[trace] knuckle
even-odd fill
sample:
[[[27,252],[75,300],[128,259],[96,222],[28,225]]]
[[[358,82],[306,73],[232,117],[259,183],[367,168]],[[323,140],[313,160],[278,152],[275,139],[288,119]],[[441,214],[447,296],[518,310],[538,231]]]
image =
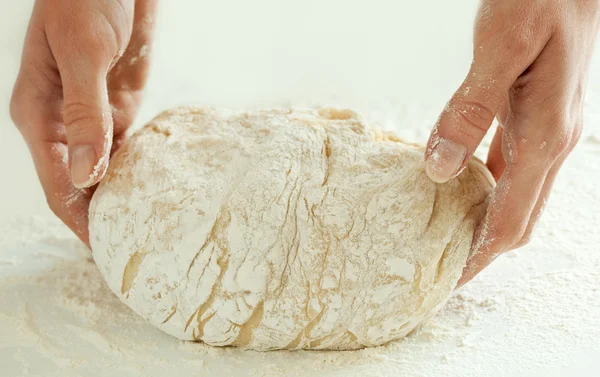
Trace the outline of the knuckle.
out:
[[[539,92],[540,80],[535,80],[531,78],[531,76],[526,74],[519,77],[514,83],[509,90],[509,95],[511,107],[511,112],[518,114],[524,114],[528,113],[531,106],[532,98],[535,98],[536,93]]]
[[[489,107],[489,106],[480,101],[473,100],[457,101],[451,105],[451,109],[457,118],[461,127],[465,128],[466,133],[470,134],[475,133],[479,135],[486,133],[494,118],[494,112]]]
[[[514,22],[505,23],[503,29],[501,46],[509,55],[518,58],[516,59],[529,57],[534,53],[536,45],[539,44],[539,36],[538,38],[539,29],[538,25],[542,25],[547,22],[545,14],[547,12],[541,11],[541,7],[533,6],[526,6],[524,7],[512,7],[505,16],[507,20],[511,20]]]
[[[24,92],[22,86],[17,82],[13,91],[10,102],[9,107],[9,113],[12,121],[16,128],[22,131],[26,123],[27,123],[26,118],[28,114],[25,110],[25,105],[28,103],[24,97]]]
[[[513,56],[520,57],[529,55],[532,49],[532,40],[529,33],[523,32],[511,32],[503,38],[503,48],[508,56]]]
[[[521,230],[517,232],[512,233],[514,234],[507,235],[506,242],[506,250],[513,248],[520,243],[523,238],[523,234]]]
[[[9,109],[10,116],[15,126],[19,129],[21,129],[23,124],[23,120],[21,108],[21,102],[18,97],[14,94],[13,95],[10,102]]]
[[[133,2],[124,2],[119,0],[110,3],[110,7],[105,14],[99,17],[93,28],[90,28],[88,33],[85,34],[85,38],[91,45],[97,48],[102,48],[101,52],[109,51],[113,55],[122,54],[128,42],[133,24]]]
[[[527,223],[520,221],[518,222],[514,223],[507,222],[506,226],[498,232],[497,237],[499,242],[502,246],[503,252],[513,248],[520,243],[526,233]]]
[[[548,152],[551,159],[554,160],[558,158],[566,152],[568,152],[570,143],[570,137],[563,135],[558,135],[555,139],[552,146]]]
[[[91,124],[95,121],[97,117],[95,114],[95,107],[87,104],[83,102],[71,102],[65,104],[63,108],[63,117],[64,123],[67,128],[72,130],[76,128],[84,128],[81,126],[85,126]]]
[[[582,127],[581,121],[577,118],[574,118],[566,113],[562,112],[557,114],[552,118],[551,127],[555,130],[552,145],[549,151],[551,158],[557,158],[565,153],[570,153],[577,143],[581,135]]]
[[[88,32],[86,33],[82,33],[78,40],[80,50],[84,52],[85,55],[96,61],[104,63],[112,54],[108,53],[116,50],[114,42],[112,42],[110,38],[106,38],[102,33],[96,32]]]
[[[523,113],[515,113],[513,109],[513,118],[516,123],[522,123],[527,125],[521,129],[522,143],[518,140],[514,141],[514,147],[521,151],[525,156],[537,158],[535,161],[545,164],[556,160],[565,154],[569,154],[577,144],[582,132],[582,123],[579,117],[574,117],[563,111],[557,111],[551,114],[540,117],[532,117],[531,114]]]
[[[81,64],[105,65],[109,63],[118,52],[120,48],[121,44],[125,43],[124,38],[115,32],[113,25],[110,20],[103,16],[95,20],[90,24],[79,20],[63,27],[55,26],[62,37],[57,43],[56,58],[60,61],[69,61],[77,58]]]
[[[513,248],[519,248],[525,246],[530,243],[533,237],[533,232],[529,231],[523,235],[523,236],[514,246]]]
[[[581,138],[583,131],[583,122],[579,122],[578,121],[574,127],[571,139],[571,141],[567,149],[569,153],[573,151],[573,150],[576,146]]]

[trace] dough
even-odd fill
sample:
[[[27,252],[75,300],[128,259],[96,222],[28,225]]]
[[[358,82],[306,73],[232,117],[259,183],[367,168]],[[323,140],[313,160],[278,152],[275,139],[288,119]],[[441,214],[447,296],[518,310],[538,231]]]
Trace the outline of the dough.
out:
[[[201,341],[214,346],[236,346],[259,350],[288,349],[353,349],[380,345],[408,334],[443,305],[451,293],[467,260],[474,229],[483,216],[494,181],[484,165],[475,161],[457,178],[443,185],[432,183],[424,173],[423,150],[369,125],[361,115],[348,110],[271,109],[243,112],[184,106],[163,113],[136,134],[115,155],[106,176],[93,196],[90,211],[90,240],[95,261],[110,287],[126,305],[160,329],[180,339]]]

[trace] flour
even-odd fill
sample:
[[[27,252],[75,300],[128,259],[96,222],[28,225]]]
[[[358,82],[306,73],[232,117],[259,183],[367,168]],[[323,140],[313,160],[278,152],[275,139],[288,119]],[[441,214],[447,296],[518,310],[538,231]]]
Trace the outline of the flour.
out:
[[[587,137],[586,142],[592,144],[600,144],[600,135],[591,135]]]
[[[0,259],[0,267],[2,266],[13,265],[13,266],[17,264],[17,259],[16,257],[12,257],[8,259]]]

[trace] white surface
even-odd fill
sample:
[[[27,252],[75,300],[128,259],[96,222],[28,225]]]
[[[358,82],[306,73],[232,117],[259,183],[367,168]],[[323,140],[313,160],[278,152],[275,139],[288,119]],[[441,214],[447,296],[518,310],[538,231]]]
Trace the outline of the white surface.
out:
[[[160,376],[168,374],[208,376],[216,375],[377,376],[596,376],[600,366],[600,203],[597,186],[600,182],[600,61],[597,54],[592,66],[586,110],[586,130],[578,148],[565,165],[532,245],[500,258],[492,267],[458,293],[444,310],[419,333],[389,347],[346,353],[297,352],[260,354],[229,349],[219,350],[196,344],[184,344],[161,333],[136,318],[109,294],[94,266],[86,261],[87,253],[52,216],[46,205],[24,143],[8,118],[8,103],[31,5],[30,1],[3,2],[0,6],[0,104],[0,183],[0,376]],[[282,2],[277,0],[204,2],[181,0],[162,3],[153,70],[138,126],[166,107],[188,102],[233,107],[284,105],[336,104],[355,108],[407,138],[423,142],[440,109],[468,68],[470,60],[470,37],[475,1],[429,2],[380,0],[371,2],[325,1]]]

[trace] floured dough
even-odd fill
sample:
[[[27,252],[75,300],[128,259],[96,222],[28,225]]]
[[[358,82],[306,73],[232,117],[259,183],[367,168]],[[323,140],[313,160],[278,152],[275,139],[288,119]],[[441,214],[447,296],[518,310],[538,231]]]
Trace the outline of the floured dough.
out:
[[[458,178],[441,185],[431,182],[424,172],[423,151],[369,125],[362,116],[348,110],[275,109],[241,112],[184,106],[163,113],[131,138],[112,160],[108,173],[94,195],[90,210],[90,239],[94,257],[110,288],[134,311],[164,331],[181,339],[202,341],[217,346],[238,346],[257,350],[288,349],[352,349],[379,345],[404,336],[443,306],[455,286],[467,258],[474,230],[484,214],[487,198],[493,186],[490,173],[480,162],[472,162]]]

